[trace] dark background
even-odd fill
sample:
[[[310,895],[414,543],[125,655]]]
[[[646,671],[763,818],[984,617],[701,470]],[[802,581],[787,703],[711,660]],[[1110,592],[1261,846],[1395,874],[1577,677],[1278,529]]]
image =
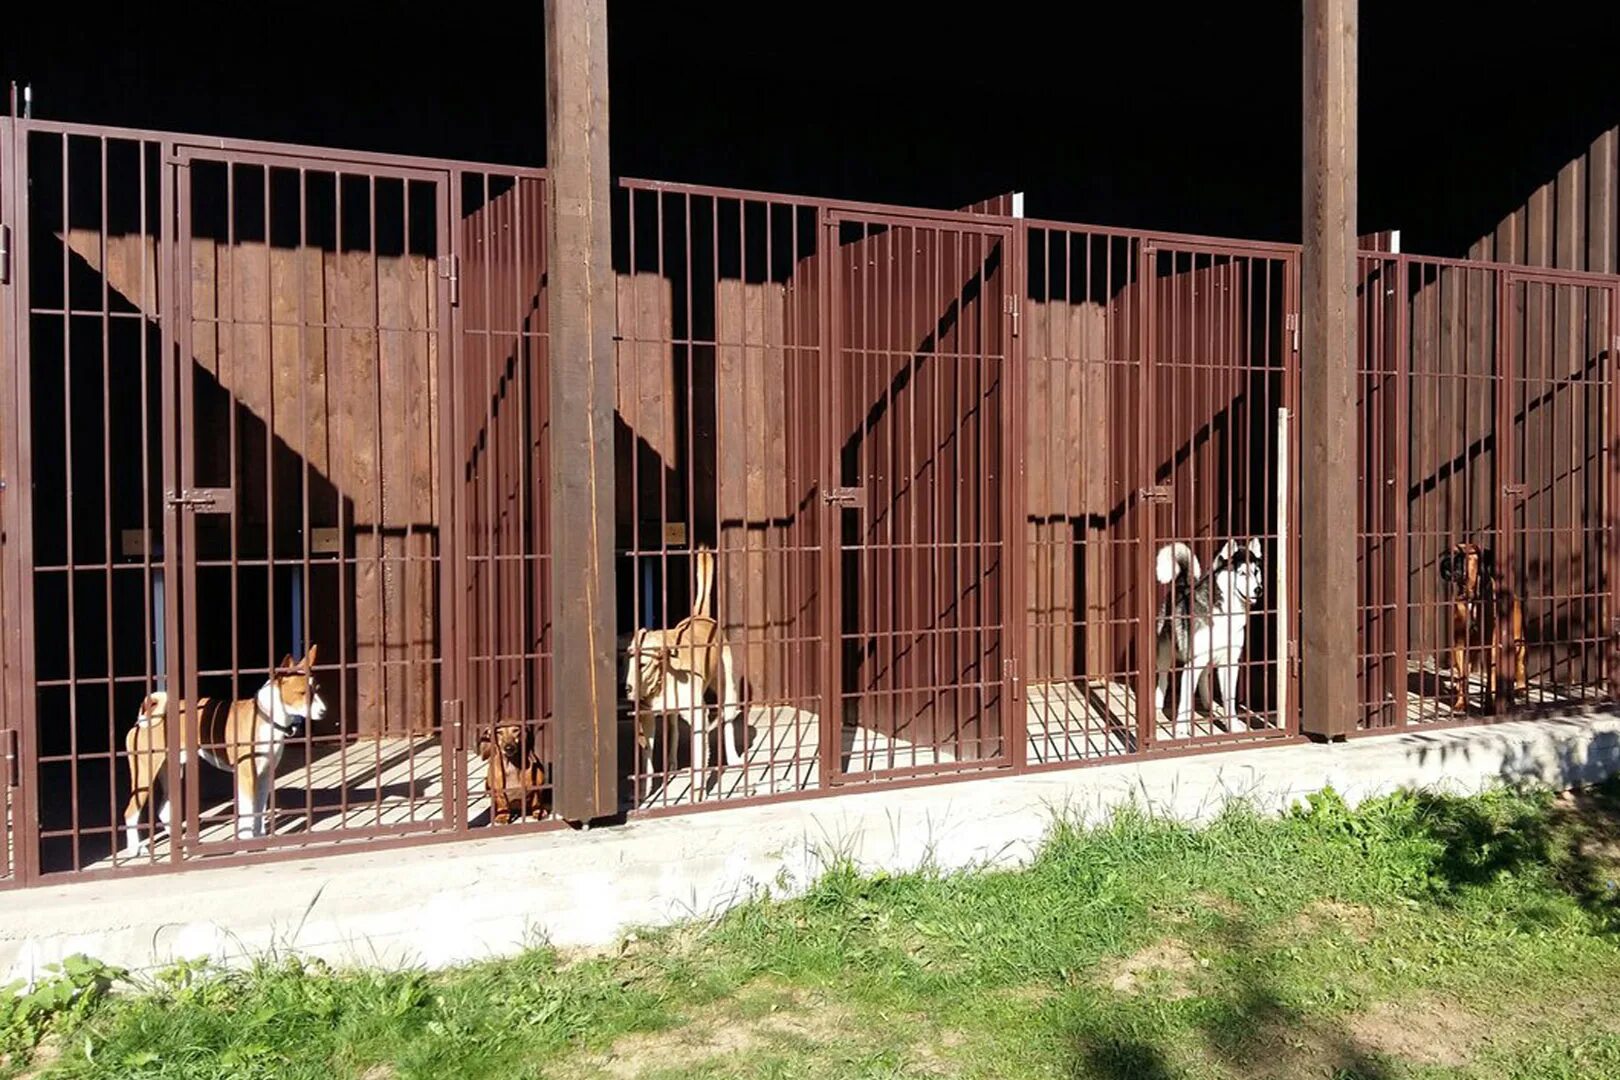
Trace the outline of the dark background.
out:
[[[611,2],[613,167],[622,174],[951,208],[1013,187],[1027,191],[1030,215],[1270,239],[1296,239],[1299,225],[1300,11],[1298,3],[1066,5],[1008,2],[974,5]],[[91,16],[82,4],[11,4],[0,27],[0,77],[32,81],[36,116],[527,164],[544,161],[543,4],[510,6],[147,4]],[[1453,254],[1486,230],[1620,115],[1620,87],[1613,74],[1620,5],[1369,2],[1362,3],[1361,231],[1401,227],[1405,249]]]

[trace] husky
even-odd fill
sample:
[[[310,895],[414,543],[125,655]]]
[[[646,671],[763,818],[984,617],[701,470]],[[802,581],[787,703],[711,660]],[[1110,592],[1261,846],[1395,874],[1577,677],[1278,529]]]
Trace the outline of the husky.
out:
[[[1263,586],[1262,546],[1257,538],[1242,544],[1230,539],[1218,552],[1206,575],[1188,544],[1178,542],[1165,545],[1156,553],[1156,580],[1170,587],[1160,606],[1157,622],[1157,682],[1155,688],[1156,710],[1164,716],[1172,670],[1180,669],[1180,680],[1172,738],[1190,737],[1195,688],[1207,687],[1207,675],[1213,668],[1218,680],[1221,698],[1219,711],[1229,731],[1244,730],[1236,709],[1237,679],[1245,646],[1248,618],[1259,600]]]

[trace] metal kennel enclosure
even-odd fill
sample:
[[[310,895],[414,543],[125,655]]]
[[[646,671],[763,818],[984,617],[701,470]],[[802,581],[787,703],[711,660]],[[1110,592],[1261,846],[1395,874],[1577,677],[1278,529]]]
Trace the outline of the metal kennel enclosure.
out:
[[[549,370],[546,171],[10,118],[0,122],[0,223],[6,242],[0,411],[0,655],[9,884],[470,837],[492,824],[479,744],[510,724],[549,772],[558,739],[550,663],[570,617],[552,602],[550,499]],[[636,630],[670,628],[692,612],[697,549],[715,558],[712,613],[740,671],[741,761],[727,762],[719,709],[703,711],[710,770],[693,761],[687,719],[619,707],[618,809],[639,816],[1299,738],[1299,248],[1026,219],[1005,196],[951,212],[630,179],[616,185],[612,236],[616,295],[613,567],[619,660]],[[1435,560],[1459,538],[1490,543],[1525,605],[1533,683],[1520,708],[1563,708],[1613,697],[1612,464],[1616,278],[1366,252],[1361,257],[1360,529],[1344,545],[1359,577],[1363,730],[1463,721],[1446,709],[1445,626]],[[145,848],[127,851],[127,734],[153,690],[184,700],[251,696],[279,663],[314,646],[328,718],[287,741],[265,837],[242,836],[231,775],[197,765],[198,738],[176,711],[166,718],[173,805],[165,823],[155,802],[132,824]],[[1230,702],[1201,688],[1186,731],[1160,709],[1158,549],[1184,543],[1203,566],[1251,544],[1263,567]],[[550,815],[511,828],[560,827]]]

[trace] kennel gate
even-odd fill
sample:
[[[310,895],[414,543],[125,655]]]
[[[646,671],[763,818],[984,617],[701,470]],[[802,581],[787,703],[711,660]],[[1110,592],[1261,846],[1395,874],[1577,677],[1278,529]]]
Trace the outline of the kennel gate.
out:
[[[1616,673],[1615,558],[1612,479],[1616,411],[1613,367],[1620,289],[1612,276],[1574,271],[1364,252],[1359,262],[1359,450],[1360,729],[1365,732],[1459,723],[1505,710],[1490,698],[1477,658],[1458,713],[1451,655],[1454,609],[1438,570],[1441,557],[1453,544],[1468,540],[1494,553],[1501,579],[1523,605],[1528,685],[1513,705],[1514,714],[1577,709],[1614,697]]]
[[[0,130],[0,207],[6,242],[5,379],[0,388],[0,493],[3,698],[9,866],[19,880],[60,873],[140,872],[204,857],[213,862],[454,834],[487,821],[487,799],[471,790],[477,727],[467,710],[522,723],[549,754],[545,668],[549,661],[544,499],[544,172],[10,118]],[[230,775],[192,766],[172,793],[171,826],[140,856],[123,852],[128,781],[124,737],[148,693],[159,688],[184,698],[251,696],[284,654],[299,656],[313,643],[329,718],[288,742],[265,839],[238,839]],[[189,728],[170,716],[168,766],[197,756]],[[154,834],[155,800],[139,823],[143,840]]]

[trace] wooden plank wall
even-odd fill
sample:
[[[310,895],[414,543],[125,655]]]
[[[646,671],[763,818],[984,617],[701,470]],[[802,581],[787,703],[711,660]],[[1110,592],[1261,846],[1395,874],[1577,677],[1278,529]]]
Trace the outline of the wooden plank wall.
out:
[[[468,721],[481,728],[499,720],[539,727],[541,760],[550,761],[550,732],[541,726],[551,716],[549,522],[547,491],[549,392],[545,295],[545,184],[528,177],[502,183],[494,197],[461,217],[461,352],[463,519],[469,684],[463,697]]]
[[[343,701],[353,713],[337,718],[346,730],[369,735],[427,731],[437,727],[437,691],[438,423],[436,271],[430,258],[418,254],[372,255],[370,251],[271,246],[261,240],[230,243],[195,235],[186,274],[194,323],[189,343],[199,403],[194,426],[200,481],[235,488],[238,555],[261,557],[271,534],[278,558],[295,559],[302,554],[300,477],[308,467],[311,528],[345,527],[344,551],[353,564],[340,574],[317,556],[307,608],[313,640],[324,647],[323,658],[349,665]],[[142,250],[150,266],[150,238],[111,236],[104,243],[99,232],[74,229],[67,240],[72,252],[128,301],[152,312],[155,275],[148,275],[148,296],[140,296]],[[246,639],[235,661],[244,685],[275,660],[272,646]],[[228,537],[211,523],[202,527],[203,558],[229,557]],[[237,467],[233,477],[220,456],[229,445],[232,411],[236,419]],[[231,665],[216,649],[203,667]]]
[[[996,700],[1001,668],[1002,514],[1003,369],[993,357],[1005,353],[1001,297],[1011,285],[1010,254],[993,238],[945,229],[892,227],[846,243],[839,252],[838,293],[842,332],[837,346],[843,402],[835,429],[843,484],[862,488],[866,499],[858,534],[867,554],[846,551],[843,562],[844,694],[856,696],[856,722],[919,745],[949,745],[959,760],[1000,753],[996,716],[984,703]]]
[[[709,297],[713,310],[694,317],[715,327],[715,344],[690,346],[675,339],[676,296],[685,297],[686,283],[653,272],[619,274],[617,548],[641,553],[634,578],[621,577],[621,587],[635,589],[635,603],[621,596],[622,618],[633,608],[643,625],[673,624],[688,612],[691,544],[708,543],[717,548],[716,614],[741,663],[751,703],[816,708],[815,646],[820,640],[817,549],[820,428],[818,258],[808,254],[785,281],[717,280]],[[640,563],[651,561],[664,586],[646,613]],[[685,527],[665,541],[665,525]]]
[[[1520,290],[1512,296],[1512,313],[1527,336],[1540,332],[1550,354],[1537,377],[1546,390],[1523,414],[1515,408],[1515,436],[1530,455],[1517,462],[1528,491],[1520,526],[1531,530],[1559,527],[1564,538],[1546,534],[1522,544],[1532,641],[1550,643],[1534,650],[1541,668],[1548,671],[1575,650],[1589,660],[1601,652],[1608,679],[1620,678],[1620,662],[1611,628],[1614,582],[1600,558],[1620,522],[1620,506],[1602,506],[1602,469],[1597,466],[1598,444],[1614,440],[1612,408],[1594,388],[1613,381],[1612,330],[1596,296],[1541,299],[1537,290]],[[1597,134],[1584,152],[1567,162],[1471,246],[1469,256],[1507,263],[1614,274],[1620,265],[1620,127]],[[1566,471],[1559,454],[1574,456],[1573,473],[1563,479],[1592,523],[1583,530],[1555,495],[1551,478]],[[1566,452],[1550,426],[1554,417],[1595,434]],[[1570,605],[1553,597],[1578,591],[1565,582],[1579,582],[1588,594],[1604,597],[1602,604]],[[1582,379],[1556,380],[1555,371],[1585,367]],[[1571,643],[1585,639],[1595,647],[1574,650]],[[1549,332],[1541,331],[1541,319],[1554,320]],[[1588,667],[1583,680],[1601,677]]]

